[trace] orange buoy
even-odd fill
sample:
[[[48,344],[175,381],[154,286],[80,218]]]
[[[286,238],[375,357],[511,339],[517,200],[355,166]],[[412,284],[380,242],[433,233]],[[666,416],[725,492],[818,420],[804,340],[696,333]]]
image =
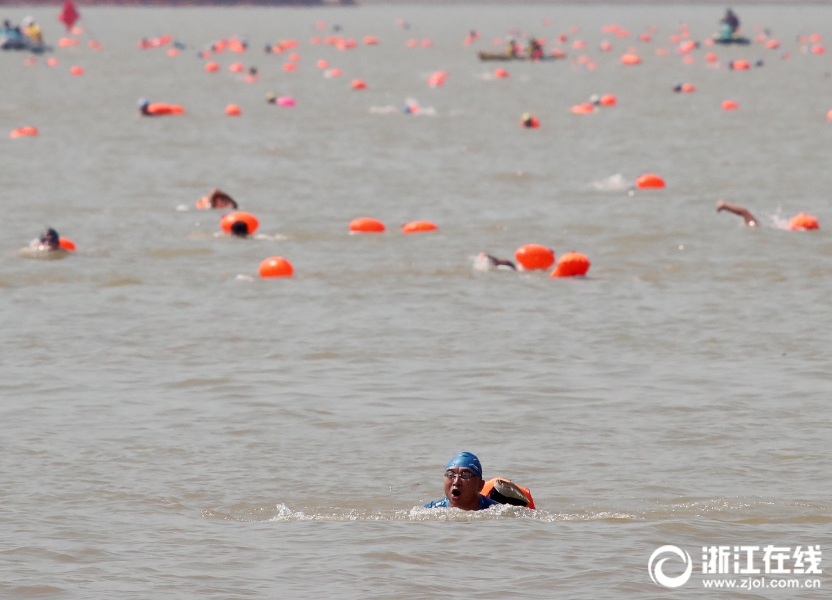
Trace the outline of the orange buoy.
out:
[[[301,56],[297,53],[293,53],[289,55],[288,59],[291,61],[295,62],[299,61],[300,57]]]
[[[179,50],[175,48],[171,48],[166,52],[167,56],[171,57],[175,57],[179,55]]]
[[[695,86],[689,83],[683,83],[681,87],[681,92],[686,93],[691,93],[695,91]]]
[[[414,221],[404,224],[402,227],[402,233],[407,234],[422,232],[433,231],[438,229],[436,225],[429,221]]]
[[[418,46],[418,41],[412,39],[407,41],[407,46],[412,48]]]
[[[84,73],[84,69],[80,66],[72,66],[69,71],[71,75],[76,76],[82,76]]]
[[[510,73],[506,70],[501,68],[497,68],[494,72],[494,77],[497,78],[508,78]]]
[[[601,96],[600,100],[600,104],[607,107],[616,106],[617,104],[617,99],[615,95],[611,94],[606,94]]]
[[[832,110],[829,110],[827,114],[827,119],[828,121],[832,121]]]
[[[658,56],[666,56],[670,53],[667,49],[663,48],[660,48],[656,49],[655,54]]]
[[[575,40],[572,45],[573,50],[574,49],[583,49],[587,47],[587,45],[585,41],[581,40]]]
[[[328,68],[329,64],[328,61],[322,59],[317,62],[316,66],[320,69],[324,69]]]
[[[363,43],[366,45],[378,45],[380,40],[376,37],[371,35],[368,35],[363,38]]]
[[[498,477],[485,482],[480,494],[485,496],[502,504],[521,506],[532,510],[536,509],[530,489],[520,486],[508,479]],[[524,497],[522,500],[520,496]]]
[[[363,80],[359,79],[354,79],[351,84],[352,89],[355,90],[362,90],[367,88],[367,85]]]
[[[819,224],[817,218],[813,216],[804,213],[800,213],[792,218],[789,223],[789,229],[793,231],[802,230],[812,230],[819,229]]]
[[[425,39],[421,41],[421,46],[426,48],[428,47],[432,47],[433,45],[433,41],[429,39]]]
[[[39,132],[37,128],[33,127],[21,127],[10,132],[10,138],[15,138],[29,136],[38,136]]]
[[[637,65],[641,64],[642,60],[638,55],[628,53],[623,55],[620,60],[621,64],[626,65]]]
[[[258,272],[261,278],[287,277],[291,277],[294,271],[291,263],[283,257],[276,256],[263,260],[258,268]]]
[[[613,49],[613,45],[608,42],[602,42],[600,45],[600,50],[605,52],[610,51]]]
[[[717,54],[711,53],[707,53],[704,58],[708,62],[717,62],[718,58]]]
[[[591,103],[584,103],[582,104],[575,105],[570,108],[572,113],[577,114],[591,114],[594,110],[594,105]]]
[[[233,63],[229,66],[228,70],[235,73],[244,71],[244,66],[242,63],[236,62],[238,63]]]
[[[765,45],[766,49],[776,49],[780,47],[780,42],[776,39],[772,39],[767,41]]]
[[[296,64],[292,62],[287,62],[282,67],[284,71],[289,72],[294,71],[298,68]]]
[[[212,61],[205,64],[204,69],[207,72],[211,73],[219,71],[220,67],[219,67],[218,63]]]
[[[54,58],[50,58],[46,60],[46,65],[50,67],[52,67],[57,66],[59,62],[58,59]]]
[[[153,115],[180,115],[185,114],[185,110],[182,106],[178,105],[163,103],[152,103],[147,106],[147,113]]]
[[[245,223],[248,229],[248,234],[253,234],[259,226],[259,221],[254,215],[244,212],[232,212],[223,216],[220,221],[220,226],[226,233],[231,233],[234,223],[239,222]]]
[[[727,111],[728,110],[737,110],[739,109],[739,105],[736,101],[730,100],[726,100],[722,102],[722,109]]]
[[[585,276],[591,265],[591,263],[585,255],[573,251],[561,256],[551,274],[550,278]]]
[[[350,222],[349,227],[350,232],[357,233],[379,233],[385,231],[385,226],[381,221],[367,217],[363,217],[361,218],[357,218]]]
[[[342,75],[342,71],[336,67],[325,72],[325,76],[332,77],[339,77]]]
[[[730,63],[730,67],[734,70],[749,70],[751,67],[750,62],[746,60],[737,60]]]
[[[515,258],[525,270],[549,269],[555,262],[555,256],[554,251],[542,245],[534,244],[526,244],[517,249],[515,253]]]
[[[59,246],[63,249],[72,252],[76,252],[76,246],[74,242],[68,238],[60,237],[59,240]]]
[[[65,38],[59,38],[58,43],[59,47],[67,47],[78,46],[80,42],[76,39],[63,37]]]
[[[637,189],[647,189],[651,188],[656,189],[660,189],[665,187],[665,181],[659,176],[655,174],[646,174],[637,178],[636,183]]]
[[[239,106],[235,104],[228,104],[225,109],[225,114],[229,116],[241,116],[242,112]]]

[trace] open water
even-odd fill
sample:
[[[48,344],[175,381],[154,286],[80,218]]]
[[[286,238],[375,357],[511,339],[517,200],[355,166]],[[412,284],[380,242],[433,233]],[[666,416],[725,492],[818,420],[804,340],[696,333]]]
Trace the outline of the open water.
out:
[[[823,590],[703,590],[702,545],[831,546],[832,364],[832,169],[830,54],[808,54],[796,36],[818,33],[832,44],[832,10],[822,6],[743,6],[738,12],[748,35],[767,25],[783,47],[701,48],[687,66],[667,38],[684,22],[699,41],[715,32],[722,7],[379,6],[348,9],[92,9],[81,6],[82,45],[55,51],[59,66],[26,65],[18,52],[1,55],[0,132],[36,125],[40,137],[0,140],[0,332],[0,596],[7,598],[497,598],[822,597]],[[443,464],[460,449],[479,454],[487,476],[505,475],[532,489],[539,511],[507,508],[474,514],[413,508],[441,496]],[[554,281],[544,272],[475,272],[472,258],[481,250],[508,257],[524,242],[583,252],[593,263],[587,279]],[[475,56],[513,28],[553,40],[572,26],[565,62],[482,64]],[[220,213],[193,210],[194,202],[217,185],[259,217],[266,240],[216,238]],[[646,565],[653,550],[670,543],[692,554],[693,576],[677,591],[653,584]],[[15,254],[48,225],[75,241],[79,252],[65,260],[36,261]],[[252,47],[244,55],[218,54],[222,73],[206,74],[195,52],[233,34],[247,37]],[[347,51],[308,42],[336,24],[347,37],[379,36],[381,44]],[[294,279],[260,280],[257,264],[275,254],[293,261]],[[184,104],[184,117],[138,118],[136,99]],[[3,10],[16,21],[32,10],[53,44],[63,34],[53,8]],[[189,45],[178,57],[136,47],[137,40],[166,34]],[[592,93],[616,93],[619,105],[588,116],[568,112]],[[263,44],[299,39],[299,69],[284,73],[285,55],[264,55]],[[718,199],[747,206],[765,226],[748,230],[737,217],[713,210]],[[346,224],[362,215],[387,222],[383,236],[349,236]],[[627,184],[650,171],[666,178],[666,190],[627,192]],[[800,211],[820,218],[819,232],[789,232],[782,225]],[[658,27],[650,44],[600,33],[611,22],[639,33]],[[399,225],[418,218],[437,222],[437,233],[403,237]],[[226,69],[235,60],[260,68],[260,82],[250,86]],[[764,59],[764,67],[730,72],[728,59]],[[268,91],[297,98],[295,109],[265,104]],[[629,46],[636,46],[644,64],[626,68],[617,61]],[[406,117],[398,110],[409,97],[431,112]],[[436,69],[449,73],[444,87],[429,89],[425,79]],[[524,111],[537,115],[542,128],[528,131],[517,124]],[[328,80],[314,64],[321,58],[345,74]],[[678,80],[695,84],[693,95],[670,91]],[[242,106],[240,119],[222,115],[231,101]],[[461,42],[472,28],[483,38],[468,48]],[[104,45],[99,53],[85,47],[90,32]],[[428,38],[434,47],[408,48],[407,40]],[[721,69],[705,65],[708,50],[718,53]],[[598,64],[592,71],[575,62],[584,53]],[[725,98],[740,102],[740,111],[721,111]],[[490,76],[497,65],[511,71],[504,81]],[[368,90],[349,90],[352,78],[365,79]],[[71,64],[85,67],[84,77],[69,76]],[[614,44],[612,53],[597,50],[603,38]]]

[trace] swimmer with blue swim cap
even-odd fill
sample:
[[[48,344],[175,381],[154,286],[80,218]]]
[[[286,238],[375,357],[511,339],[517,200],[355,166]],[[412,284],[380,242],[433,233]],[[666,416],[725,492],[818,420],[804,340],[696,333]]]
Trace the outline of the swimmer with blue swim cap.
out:
[[[444,486],[445,498],[424,504],[424,508],[458,508],[462,510],[484,510],[499,503],[480,494],[484,485],[482,467],[480,461],[474,454],[467,452],[460,452],[452,458],[446,466],[444,474]]]

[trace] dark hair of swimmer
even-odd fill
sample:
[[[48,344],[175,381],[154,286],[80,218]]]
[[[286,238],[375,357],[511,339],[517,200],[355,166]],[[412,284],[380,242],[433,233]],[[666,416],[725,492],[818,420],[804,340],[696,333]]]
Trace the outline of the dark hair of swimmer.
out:
[[[515,264],[511,261],[506,259],[502,259],[486,253],[486,256],[494,267],[505,266],[510,268],[513,270],[517,270]]]
[[[245,222],[241,221],[235,221],[231,227],[231,234],[240,237],[247,237],[249,233],[248,226]]]
[[[39,242],[50,249],[58,249],[60,245],[59,235],[54,229],[50,228],[41,233],[39,238]]]
[[[148,109],[150,102],[145,98],[140,98],[137,103],[141,115],[150,116]]]

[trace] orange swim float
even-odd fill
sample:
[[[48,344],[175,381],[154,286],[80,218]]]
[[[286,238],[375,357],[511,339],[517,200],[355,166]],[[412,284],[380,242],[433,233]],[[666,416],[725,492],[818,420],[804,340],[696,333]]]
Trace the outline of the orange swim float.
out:
[[[235,104],[228,104],[225,109],[225,114],[229,116],[241,116],[242,112],[239,106]]]
[[[646,174],[639,177],[636,181],[636,189],[647,189],[649,188],[660,189],[665,187],[665,181],[659,176],[655,174]]]
[[[573,251],[563,255],[558,261],[557,265],[551,274],[551,278],[569,277],[580,276],[585,276],[591,265],[587,257],[584,255]]]
[[[584,103],[572,106],[570,110],[573,114],[590,114],[594,112],[594,105],[591,103]]]
[[[494,72],[494,77],[497,78],[508,78],[510,73],[506,70],[501,68],[497,68]]]
[[[722,109],[727,111],[728,110],[738,110],[740,106],[738,105],[740,104],[735,101],[731,100],[726,100],[722,102]]]
[[[367,217],[363,217],[361,218],[357,218],[350,222],[349,227],[350,232],[357,233],[379,233],[385,231],[385,226],[381,221]]]
[[[38,136],[39,132],[37,128],[33,127],[21,127],[10,132],[10,138],[15,138],[27,136]]]
[[[152,103],[147,106],[147,114],[156,115],[180,115],[185,114],[185,110],[182,106],[178,105],[163,103]]]
[[[259,221],[254,215],[244,212],[233,212],[223,216],[220,221],[220,226],[225,232],[230,233],[235,222],[242,222],[247,225],[249,234],[253,234],[259,226]]]
[[[789,229],[793,231],[804,230],[814,230],[819,229],[819,224],[817,218],[813,216],[804,213],[800,213],[792,218],[789,223]]]
[[[76,246],[74,242],[70,239],[61,237],[59,239],[59,244],[60,248],[72,252],[76,252]]]
[[[367,88],[367,85],[363,80],[359,79],[354,79],[351,84],[352,89],[355,90],[362,90]]]
[[[486,481],[480,493],[485,496],[502,504],[525,507],[534,510],[536,509],[532,495],[529,489],[520,486],[508,479],[498,477]]]
[[[204,69],[207,72],[211,73],[218,72],[220,68],[218,63],[212,61],[205,64]]]
[[[515,258],[525,270],[545,270],[552,266],[555,262],[555,254],[550,248],[537,244],[526,244],[517,249],[515,253]]]
[[[291,277],[294,271],[291,263],[283,257],[275,256],[264,260],[259,266],[258,271],[260,277],[264,278],[287,277]]]
[[[76,76],[82,76],[85,72],[82,66],[72,66],[69,71],[71,75]]]
[[[602,106],[609,107],[617,105],[617,99],[615,95],[611,94],[606,94],[601,96],[600,103]]]
[[[414,221],[404,224],[402,227],[402,233],[406,234],[410,234],[414,233],[432,231],[439,229],[435,224],[429,221]]]
[[[621,64],[630,66],[637,65],[641,64],[642,60],[638,55],[628,53],[623,55],[620,60]]]

